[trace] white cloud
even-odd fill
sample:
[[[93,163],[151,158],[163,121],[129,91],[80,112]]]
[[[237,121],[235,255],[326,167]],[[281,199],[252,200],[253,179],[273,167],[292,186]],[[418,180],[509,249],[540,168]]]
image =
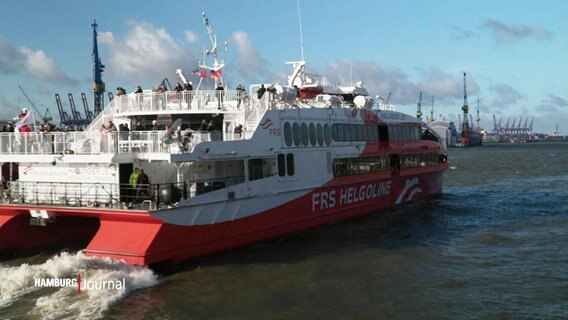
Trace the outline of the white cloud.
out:
[[[489,19],[485,21],[482,27],[488,29],[498,43],[509,43],[518,41],[524,38],[534,38],[541,41],[551,39],[555,36],[553,32],[540,26],[514,25],[504,23],[496,20]]]
[[[175,70],[180,68],[186,72],[196,67],[197,63],[194,52],[183,47],[171,37],[165,29],[155,27],[151,24],[146,22],[136,22],[130,21],[128,30],[124,36],[116,36],[109,32],[101,33],[100,42],[108,46],[110,55],[106,69],[118,81],[122,81],[132,86],[139,84],[148,85],[153,85],[158,83],[165,77],[175,81]]]
[[[54,61],[51,57],[47,56],[43,50],[33,50],[26,47],[21,47],[15,48],[0,35],[0,71],[7,74],[24,74],[32,77],[38,80],[55,82],[65,84],[75,85],[79,82],[65,74]]]
[[[189,30],[184,32],[184,37],[187,42],[191,43],[195,43],[199,41],[200,39],[200,37],[194,32]]]
[[[249,82],[256,83],[267,80],[272,80],[267,70],[267,63],[256,50],[250,41],[246,32],[238,31],[231,36],[231,43],[235,48],[235,59],[236,63],[235,67],[242,78]]]

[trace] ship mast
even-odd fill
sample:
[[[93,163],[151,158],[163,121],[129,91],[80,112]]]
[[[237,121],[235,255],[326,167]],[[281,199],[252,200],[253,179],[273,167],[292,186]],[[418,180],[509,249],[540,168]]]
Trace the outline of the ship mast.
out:
[[[203,19],[203,23],[207,30],[207,34],[209,37],[212,44],[211,49],[205,51],[205,55],[213,57],[214,60],[213,65],[210,66],[205,63],[205,61],[199,63],[199,67],[205,69],[210,70],[211,76],[212,78],[217,79],[216,82],[223,85],[222,70],[224,66],[224,61],[217,59],[218,55],[217,48],[218,48],[216,35],[213,31],[210,22],[204,11],[202,14]],[[227,52],[228,43],[226,42],[224,43],[225,48],[224,51]],[[200,79],[199,87],[202,79]]]
[[[479,107],[479,95],[477,98],[477,114],[476,118],[477,124],[477,128],[478,130],[482,129],[480,128],[480,124]]]

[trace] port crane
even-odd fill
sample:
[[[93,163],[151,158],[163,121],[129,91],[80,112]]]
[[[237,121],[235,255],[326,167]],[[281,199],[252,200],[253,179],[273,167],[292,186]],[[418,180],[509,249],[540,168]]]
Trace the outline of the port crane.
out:
[[[92,25],[93,29],[93,49],[92,56],[94,64],[93,69],[93,82],[94,104],[94,116],[98,115],[102,111],[104,107],[104,100],[105,84],[102,80],[102,75],[105,66],[102,63],[98,53],[97,34],[97,29],[98,25],[95,19]]]
[[[21,86],[18,86],[20,90],[26,99],[38,115],[41,115],[41,113],[36,106],[25,92]],[[44,124],[48,122],[53,120],[48,108],[47,108],[45,113],[43,114],[42,119],[44,123]]]
[[[419,99],[417,103],[417,107],[416,118],[420,120],[423,114],[421,110],[422,96],[422,92],[420,92],[419,95]]]

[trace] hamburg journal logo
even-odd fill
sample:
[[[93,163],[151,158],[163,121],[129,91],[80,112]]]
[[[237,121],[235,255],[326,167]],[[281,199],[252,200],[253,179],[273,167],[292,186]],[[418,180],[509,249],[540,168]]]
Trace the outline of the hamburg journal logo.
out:
[[[86,277],[82,277],[80,272],[78,273],[76,278],[34,278],[34,286],[37,287],[62,288],[68,287],[72,288],[76,288],[78,295],[83,291],[94,290],[125,290],[125,279],[117,280],[104,280],[90,279]]]

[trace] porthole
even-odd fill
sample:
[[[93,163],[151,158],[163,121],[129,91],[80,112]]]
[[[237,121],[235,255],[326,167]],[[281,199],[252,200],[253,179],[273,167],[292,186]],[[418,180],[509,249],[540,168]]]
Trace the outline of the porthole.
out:
[[[324,127],[324,138],[326,146],[331,144],[331,132],[329,124],[325,124]]]
[[[284,128],[284,137],[286,146],[290,147],[291,145],[292,147],[293,140],[292,129],[290,123],[286,122],[285,121]]]
[[[299,124],[295,122],[292,127],[294,145],[298,147],[299,146],[301,145],[301,135],[300,128]]]
[[[316,146],[317,140],[316,136],[316,132],[315,125],[312,123],[310,123],[309,126],[309,137],[311,146]]]
[[[302,145],[304,146],[308,146],[309,142],[309,138],[308,127],[306,123],[302,123],[301,126],[301,135]]]
[[[324,142],[324,138],[323,129],[322,125],[318,123],[317,126],[317,139],[319,146],[323,146]]]

